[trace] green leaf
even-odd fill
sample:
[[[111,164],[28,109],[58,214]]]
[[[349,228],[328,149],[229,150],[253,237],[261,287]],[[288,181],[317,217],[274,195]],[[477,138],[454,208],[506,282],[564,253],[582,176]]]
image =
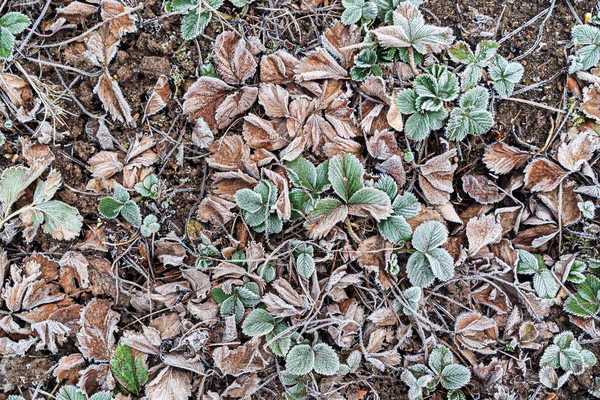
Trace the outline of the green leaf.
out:
[[[431,131],[437,130],[442,128],[446,119],[448,116],[448,112],[443,108],[438,111],[430,111],[418,112],[410,116],[405,123],[405,130],[409,138],[416,141],[420,141],[425,139]]]
[[[33,199],[33,203],[37,204],[48,201],[53,197],[63,182],[60,173],[56,170],[51,170],[46,180],[39,180],[34,193]]]
[[[524,250],[517,250],[518,259],[517,262],[517,273],[522,274],[534,274],[542,268],[545,268],[544,262],[534,255]]]
[[[425,255],[420,252],[415,252],[408,259],[406,267],[406,273],[412,285],[424,288],[430,286],[436,278],[433,272]]]
[[[466,396],[465,395],[461,390],[457,389],[455,390],[450,390],[448,393],[448,397],[447,395],[448,400],[466,400]]]
[[[587,24],[585,25],[578,25],[573,28],[571,33],[575,44],[582,47],[578,50],[572,58],[572,63],[569,72],[571,74],[579,70],[587,70],[596,66],[600,59],[600,30],[596,27]]]
[[[403,216],[393,214],[389,217],[382,221],[378,221],[378,230],[382,237],[394,244],[396,244],[410,240],[412,233],[412,229]]]
[[[113,198],[118,201],[122,203],[124,203],[130,200],[130,196],[127,190],[121,185],[115,182],[114,187],[114,191]]]
[[[458,80],[454,74],[448,71],[446,67],[442,66],[436,64],[428,69],[428,73],[419,75],[414,81],[413,87],[417,95],[418,100],[417,104],[420,104],[420,109],[426,111],[438,111],[442,109],[444,102],[448,102],[457,98],[459,86]]]
[[[443,347],[438,347],[432,350],[428,362],[430,368],[437,374],[441,374],[445,367],[449,365],[453,364],[453,358],[452,354],[448,348],[441,346]]]
[[[140,232],[144,237],[148,237],[158,232],[160,228],[160,225],[156,216],[152,214],[150,214],[144,218],[143,222],[140,228]]]
[[[444,244],[448,238],[448,232],[445,226],[441,223],[437,221],[428,221],[418,226],[414,231],[412,243],[413,247],[423,253],[427,252]]]
[[[110,197],[101,199],[99,205],[98,210],[101,216],[105,218],[110,219],[116,218],[119,214],[124,205],[124,204]]]
[[[552,273],[549,269],[545,268],[539,271],[534,275],[533,280],[533,286],[537,293],[540,298],[550,299],[554,298],[558,290],[558,285]]]
[[[0,178],[0,202],[3,206],[3,211],[6,215],[11,208],[15,201],[17,201],[24,193],[28,186],[32,183],[43,173],[47,166],[38,163],[28,169],[22,166],[12,167],[4,170]]]
[[[254,337],[255,336],[263,336],[273,331],[275,327],[275,321],[273,317],[265,310],[261,309],[255,309],[247,316],[242,325],[242,331],[245,335]]]
[[[346,154],[343,158],[339,155],[330,160],[329,166],[328,177],[334,190],[340,198],[341,198],[346,202],[348,202],[351,196],[363,187],[363,177],[364,171],[361,163],[353,154]]]
[[[110,361],[111,372],[121,386],[123,386],[128,392],[137,396],[141,394],[142,389],[148,378],[148,370],[144,362],[144,355],[133,356],[132,349],[128,346],[119,343]]]
[[[14,37],[12,33],[6,28],[0,26],[0,58],[5,58],[9,57],[14,46]]]
[[[182,38],[185,40],[190,40],[198,36],[203,33],[211,18],[211,13],[207,11],[200,13],[197,12],[197,10],[193,10],[188,14],[183,17],[182,26],[181,24]]]
[[[124,203],[121,209],[121,214],[126,221],[136,228],[140,228],[142,221],[141,214],[139,206],[133,201],[130,200]]]
[[[391,214],[392,209],[390,200],[386,193],[380,190],[370,187],[363,187],[352,195],[348,201],[349,208],[348,213],[352,215],[364,216],[366,212],[378,221],[388,218]]]
[[[101,391],[103,392],[98,392],[93,395],[88,399],[90,400],[111,400],[114,398],[113,393],[112,393],[108,391]]]
[[[315,269],[315,264],[314,259],[312,255],[307,253],[302,253],[297,256],[296,260],[297,268],[299,275],[308,280],[312,275]]]
[[[25,15],[21,13],[17,12],[9,12],[0,18],[0,25],[14,35],[18,34],[25,30],[31,23],[30,19]]]
[[[309,161],[302,157],[299,157],[294,160],[286,164],[288,176],[293,185],[303,187],[312,191],[317,189],[317,168]]]
[[[375,183],[375,188],[380,190],[386,193],[392,202],[395,199],[398,192],[398,186],[396,182],[392,177],[388,175],[384,175],[384,176],[380,178],[378,182]]]
[[[288,353],[286,357],[286,371],[295,375],[304,375],[312,371],[315,364],[315,353],[310,345],[306,344],[299,344],[301,345],[294,346]]]
[[[454,277],[454,261],[451,255],[444,249],[439,248],[435,248],[430,250],[426,255],[427,260],[432,271],[435,276],[442,281],[446,281]]]
[[[469,383],[471,376],[469,369],[464,366],[457,364],[452,364],[445,367],[442,372],[442,376],[441,383],[444,388],[451,390],[459,389],[465,386]]]
[[[134,187],[136,191],[140,194],[145,197],[153,198],[157,198],[158,186],[159,181],[157,176],[154,174],[149,174],[144,178],[142,182],[138,182]]]
[[[402,293],[404,297],[410,307],[410,308],[402,306],[402,310],[405,315],[409,316],[413,314],[412,310],[416,311],[422,296],[422,289],[416,285],[415,287],[411,287],[407,289]]]
[[[584,282],[578,285],[576,294],[570,296],[564,305],[564,308],[568,313],[583,317],[587,317],[592,315],[596,315],[600,310],[600,279],[593,275],[587,274]]]
[[[509,62],[501,56],[496,56],[496,57],[489,67],[488,71],[490,79],[494,82],[494,87],[500,96],[506,98],[511,96],[514,90],[515,84],[521,80],[524,73],[524,68],[520,63],[514,62]]]
[[[283,334],[283,332],[287,330],[287,325],[280,323],[276,325],[274,330],[267,335],[266,339],[269,346],[274,353],[279,356],[285,357],[290,348],[291,344],[291,334]],[[277,339],[274,338],[281,335],[283,335]]]
[[[67,385],[60,388],[57,394],[57,400],[87,400],[87,396],[78,390],[76,386],[71,385]]]
[[[230,297],[231,295],[224,292],[221,287],[216,287],[211,290],[211,294],[214,300],[219,304],[223,303],[226,299]]]
[[[413,114],[419,111],[416,106],[416,102],[418,97],[416,91],[413,89],[405,89],[400,91],[397,96],[395,101],[396,105],[402,114],[409,115]]]
[[[351,68],[350,73],[352,80],[356,82],[361,82],[363,81],[372,74],[372,67],[364,68],[366,67],[359,67],[355,65]]]
[[[450,118],[446,128],[446,136],[451,140],[463,140],[468,134],[475,135],[480,135],[488,131],[494,124],[492,114],[486,110],[488,99],[488,94],[487,90],[481,87],[477,87],[470,90],[461,97],[460,106],[453,109],[450,114]]]
[[[44,228],[44,232],[52,235],[55,239],[64,240],[71,240],[78,236],[83,224],[83,218],[77,209],[60,201],[52,200],[34,206],[34,209],[43,213],[45,222]]]
[[[236,203],[241,209],[246,211],[250,213],[256,213],[264,208],[263,201],[262,197],[254,191],[246,188],[237,191],[234,196]]]
[[[236,296],[231,296],[221,303],[220,312],[222,317],[226,317],[234,315],[237,323],[241,321],[243,317],[245,308],[241,300]]]
[[[322,375],[329,376],[336,374],[340,366],[339,358],[335,352],[332,347],[324,343],[320,343],[312,347],[315,355],[314,364],[314,368],[315,372]]]
[[[405,218],[411,218],[417,215],[421,209],[421,205],[415,195],[407,191],[404,195],[397,196],[392,203],[392,207],[394,211],[394,214],[399,215]]]

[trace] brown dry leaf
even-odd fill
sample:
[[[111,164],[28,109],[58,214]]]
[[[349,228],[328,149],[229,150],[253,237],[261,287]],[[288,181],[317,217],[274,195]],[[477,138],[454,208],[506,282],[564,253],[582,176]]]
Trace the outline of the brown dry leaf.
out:
[[[93,88],[93,93],[98,95],[102,103],[104,108],[111,116],[115,120],[128,124],[134,123],[133,117],[131,115],[131,109],[127,101],[124,97],[119,85],[117,81],[112,78],[108,74],[104,73],[99,79],[97,85]]]
[[[340,303],[348,299],[345,289],[349,286],[354,285],[358,285],[362,280],[362,274],[349,274],[347,271],[347,266],[342,266],[333,271],[327,281],[327,285],[325,287],[325,291],[332,300],[337,303]]]
[[[486,283],[478,289],[472,292],[472,296],[474,301],[484,304],[492,308],[501,314],[506,314],[512,307],[512,305],[506,294],[502,291],[488,283]]]
[[[235,32],[227,31],[218,35],[214,44],[213,56],[215,60],[216,70],[224,81],[230,84],[242,84],[248,79],[252,77],[256,71],[257,63],[255,58],[248,48],[246,40],[242,38]]]
[[[495,344],[498,337],[498,328],[496,322],[492,319],[484,316],[477,312],[469,312],[460,314],[457,318],[455,325],[456,341],[466,348],[484,354],[495,354],[496,350],[490,348]]]
[[[260,65],[260,79],[262,83],[284,84],[293,81],[294,75],[294,68],[298,65],[299,61],[298,59],[284,50],[280,50],[270,55],[266,55],[261,58]]]
[[[216,112],[220,105],[224,102],[227,97],[235,88],[218,79],[209,77],[201,77],[192,85],[184,95],[183,112],[187,115],[189,120],[195,121],[199,118],[203,118],[214,133],[217,128]],[[225,115],[225,110],[221,110],[221,114]]]
[[[577,185],[574,181],[566,181],[550,192],[539,193],[538,196],[542,201],[551,211],[557,221],[560,214],[561,218],[561,222],[563,226],[567,226],[579,222],[581,218],[581,212],[577,204],[582,201],[582,197],[574,191]],[[559,200],[562,196],[562,203],[559,205]]]
[[[146,394],[150,400],[151,399],[187,400],[191,394],[192,385],[191,384],[192,375],[189,371],[185,371],[181,369],[171,367],[167,367],[162,369],[154,379],[146,385]]]
[[[583,102],[579,109],[588,117],[595,120],[598,123],[600,123],[600,88],[595,85],[591,85],[583,89]]]
[[[289,114],[288,107],[289,109],[290,96],[289,92],[280,86],[272,84],[261,83],[259,89],[258,101],[264,108],[267,115],[273,118],[280,118],[287,117]]]
[[[60,278],[59,283],[67,293],[72,294],[76,292],[79,288],[83,289],[87,289],[90,283],[88,267],[89,263],[85,257],[81,253],[70,251],[65,253],[59,262],[60,268]]]
[[[111,303],[106,300],[95,298],[88,303],[82,311],[80,320],[81,328],[77,335],[78,347],[82,354],[88,359],[93,359],[96,361],[109,361],[115,346],[116,341],[114,335],[116,331],[120,315],[111,309]]]
[[[115,174],[123,170],[124,166],[122,162],[119,160],[118,153],[114,152],[105,151],[101,151],[89,159],[90,169],[94,177],[104,180],[110,178]]]
[[[217,348],[213,353],[213,359],[216,367],[220,369],[224,374],[234,376],[239,376],[245,373],[251,373],[260,371],[269,366],[270,361],[270,357],[260,352],[261,341],[261,337],[255,337],[241,346],[237,346],[233,351],[227,346]]]
[[[282,173],[279,173],[268,169],[264,169],[263,172],[266,178],[270,179],[276,185],[279,195],[275,204],[275,210],[278,216],[284,220],[289,220],[291,217],[291,203],[289,197],[289,186],[287,180]]]
[[[65,384],[76,384],[79,376],[79,372],[85,364],[85,360],[81,354],[76,353],[66,356],[62,357],[58,362],[57,368],[53,371],[53,375],[59,383],[65,380]]]
[[[326,49],[340,61],[340,64],[344,69],[349,70],[354,64],[354,58],[358,53],[360,49],[358,48],[344,50],[346,47],[358,44],[362,41],[360,27],[356,25],[345,25],[340,21],[336,21],[322,36],[322,46]]]
[[[120,40],[116,36],[112,34],[108,26],[105,25],[93,32],[85,39],[86,50],[85,54],[95,66],[103,67],[107,67],[116,54],[120,43]]]
[[[300,295],[286,280],[280,278],[272,283],[272,287],[277,294],[273,292],[266,293],[262,299],[263,303],[267,306],[267,310],[273,315],[278,315],[281,317],[302,315],[310,308],[310,304],[304,295]]]
[[[53,354],[58,354],[58,347],[61,346],[67,342],[67,337],[71,329],[59,322],[50,320],[46,320],[31,325],[31,329],[35,332],[40,339],[36,346],[36,350],[46,349]]]
[[[98,11],[98,7],[88,4],[77,1],[73,1],[66,6],[58,8],[56,10],[57,14],[65,16],[68,21],[72,23],[77,23],[96,13]]]
[[[394,133],[388,130],[376,131],[374,135],[367,140],[367,148],[370,155],[375,158],[381,160],[386,160],[395,155],[399,155],[402,153],[398,146]]]
[[[378,130],[380,131],[389,129],[390,123],[388,119],[391,100],[386,91],[386,86],[384,80],[380,77],[370,76],[360,84],[358,91],[362,94],[361,99],[360,108],[361,120],[360,125],[363,131],[371,134]],[[397,128],[397,121],[392,118],[392,122]],[[400,124],[403,123],[400,115]]]
[[[108,25],[112,34],[119,38],[128,33],[136,32],[137,28],[136,23],[138,19],[137,15],[131,12],[118,18],[113,18],[131,10],[131,7],[126,7],[124,4],[117,0],[102,0],[101,5],[101,16],[104,21],[109,20]]]
[[[242,171],[247,171],[250,164],[250,149],[241,135],[233,135],[229,136],[226,136],[222,139],[212,144],[208,150],[213,154],[207,160],[208,166],[219,171],[227,172]],[[253,171],[258,175],[258,170]]]
[[[165,107],[172,93],[166,75],[161,75],[158,79],[156,83],[151,91],[149,91],[149,98],[144,111],[147,116],[154,115]]]
[[[525,188],[530,190],[533,192],[547,192],[551,191],[558,186],[567,175],[567,173],[557,164],[542,158],[538,158],[529,163],[525,169]]]
[[[257,99],[258,93],[258,88],[252,87],[245,87],[235,92],[228,95],[220,105],[216,108],[215,119],[217,124],[217,128],[222,129],[226,128],[232,124],[236,119],[244,115]]]
[[[264,149],[271,151],[281,149],[289,144],[289,139],[288,139],[284,124],[277,125],[275,122],[266,120],[254,114],[250,114],[244,118],[243,131],[244,138],[249,146],[253,148]]]
[[[228,386],[222,394],[222,396],[232,397],[237,398],[248,398],[258,390],[261,380],[256,373],[249,375],[244,375],[237,378],[233,383]]]
[[[355,299],[351,299],[340,304],[336,303],[332,304],[327,307],[327,316],[335,320],[343,321],[342,323],[328,327],[328,331],[337,345],[343,348],[350,348],[356,339],[356,335],[358,334],[358,328],[363,325],[365,317],[364,308]]]
[[[306,222],[305,227],[312,239],[319,239],[324,237],[331,232],[331,231],[336,224],[344,220],[348,214],[348,206],[344,204],[340,204],[339,206],[317,216]]]
[[[211,129],[204,119],[201,117],[197,119],[192,132],[192,142],[196,145],[202,149],[208,148],[214,141],[214,135]]]
[[[450,199],[450,194],[454,192],[453,183],[454,173],[458,165],[452,162],[452,158],[456,155],[456,150],[453,149],[432,158],[420,167],[419,183],[426,199],[430,204],[437,205],[442,205],[448,203]]]
[[[332,79],[339,80],[348,76],[348,72],[341,66],[337,62],[325,49],[320,48],[307,54],[294,69],[295,79],[298,82],[326,79]]]
[[[467,224],[466,229],[466,233],[469,243],[469,247],[468,251],[470,256],[473,256],[479,252],[483,247],[500,241],[502,237],[502,228],[501,224],[497,222],[493,214],[471,218]]]
[[[332,158],[339,155],[343,157],[346,154],[353,154],[360,158],[360,153],[362,149],[361,144],[353,140],[336,137],[333,142],[325,143],[323,147],[324,153],[328,158]]]
[[[567,144],[563,142],[558,149],[556,155],[556,159],[563,167],[572,172],[578,171],[584,164],[591,160],[594,152],[600,148],[600,139],[597,134],[591,134],[587,132],[581,132]]]
[[[364,268],[371,273],[374,273],[378,283],[384,290],[393,287],[395,278],[387,272],[386,268],[391,258],[393,246],[379,235],[376,235],[364,240],[359,246],[356,252],[360,266]]]
[[[403,187],[406,182],[406,173],[404,169],[403,164],[402,158],[398,155],[394,155],[382,163],[377,165],[376,164],[376,169],[391,176],[395,180],[399,187]]]
[[[529,159],[529,154],[516,148],[503,143],[494,143],[486,148],[484,155],[482,160],[491,172],[502,175],[508,174],[521,167]]]
[[[218,172],[213,175],[213,182],[212,189],[214,194],[226,200],[234,202],[235,198],[234,196],[237,191],[243,188],[253,189],[257,185],[259,181],[250,175],[237,171],[239,172]]]
[[[110,370],[110,364],[92,364],[81,373],[77,386],[81,389],[81,391],[90,396],[100,391],[107,390],[112,392],[115,388],[115,381]]]
[[[554,238],[558,233],[558,227],[554,224],[545,224],[543,225],[538,225],[531,228],[520,231],[513,243],[516,248],[521,248],[526,250],[538,248]]]
[[[113,150],[114,148],[113,142],[117,142],[111,134],[105,122],[104,118],[101,118],[97,120],[92,120],[86,124],[85,129],[86,129],[86,133],[92,137],[96,137],[99,143],[102,150]]]
[[[210,195],[202,200],[198,208],[197,214],[200,220],[200,221],[219,226],[223,226],[235,218],[235,214],[229,211],[237,205],[232,202],[225,200],[215,196]]]
[[[481,204],[494,204],[500,202],[505,197],[505,193],[500,191],[500,189],[484,175],[472,174],[462,176],[463,189],[467,194]]]
[[[0,73],[0,88],[8,97],[12,104],[18,109],[29,109],[33,98],[31,90],[27,82],[19,77],[15,75],[3,73]]]
[[[84,240],[78,243],[75,247],[76,250],[83,251],[88,250],[101,251],[105,252],[109,250],[105,243],[106,239],[105,228],[106,227],[102,226],[97,228],[96,227],[92,227],[84,232]]]

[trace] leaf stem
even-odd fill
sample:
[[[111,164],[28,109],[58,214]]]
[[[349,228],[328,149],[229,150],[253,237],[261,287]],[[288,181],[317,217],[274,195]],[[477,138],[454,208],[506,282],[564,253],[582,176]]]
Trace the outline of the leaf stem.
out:
[[[33,205],[30,205],[19,209],[11,214],[8,215],[3,218],[5,219],[0,220],[0,230],[2,229],[5,223],[9,220],[22,213],[26,211],[34,208]]]
[[[410,66],[415,76],[418,76],[419,74],[415,62],[415,58],[413,46],[408,48],[409,54],[409,60]]]
[[[348,229],[348,232],[355,242],[360,245],[362,242],[359,237],[358,237],[354,231],[350,222],[349,217],[346,217],[346,218],[345,222]]]

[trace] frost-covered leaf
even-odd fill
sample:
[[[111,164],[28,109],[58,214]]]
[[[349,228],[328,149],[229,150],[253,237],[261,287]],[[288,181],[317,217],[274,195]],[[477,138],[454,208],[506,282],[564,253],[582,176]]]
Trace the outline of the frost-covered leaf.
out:
[[[471,218],[467,224],[466,233],[469,244],[469,250],[468,248],[469,255],[473,256],[485,246],[499,242],[502,237],[502,226],[498,221],[497,223],[495,216],[490,214],[485,216],[475,217]]]
[[[105,110],[110,114],[113,120],[128,124],[133,123],[133,118],[131,114],[131,109],[121,90],[121,89],[117,81],[106,73],[103,73],[99,79],[97,84],[94,88],[93,93],[97,94],[101,101]]]
[[[72,240],[78,236],[83,225],[83,218],[77,209],[60,201],[52,200],[34,206],[34,210],[41,212],[45,223],[43,228],[45,233],[51,234],[55,239],[64,240]]]
[[[57,394],[57,400],[87,400],[87,396],[79,391],[76,386],[70,385],[65,386],[61,387]]]
[[[273,317],[266,311],[262,309],[255,309],[247,316],[242,325],[242,331],[245,335],[250,336],[263,336],[273,331],[275,327],[275,321]]]
[[[585,281],[577,286],[577,293],[570,296],[564,304],[564,308],[568,313],[583,317],[587,317],[592,315],[596,315],[600,310],[600,279],[591,274],[585,274]]]
[[[425,253],[435,248],[438,248],[448,240],[448,232],[444,225],[436,221],[429,221],[418,226],[413,233],[412,246],[420,252]]]
[[[348,201],[348,213],[351,215],[366,216],[370,215],[378,221],[388,218],[392,211],[391,203],[389,198],[383,191],[369,187],[365,187],[360,189],[352,195]]]
[[[346,25],[350,25],[354,24],[358,22],[362,19],[366,21],[374,19],[377,15],[378,10],[377,6],[374,2],[367,0],[343,0],[342,3],[345,9],[342,15],[342,22]]]
[[[485,163],[489,170],[497,174],[506,175],[519,168],[526,162],[529,157],[529,154],[518,149],[503,143],[494,143],[486,148],[483,158],[483,162]]]
[[[286,371],[295,375],[304,375],[312,371],[315,365],[315,353],[310,345],[306,344],[299,344],[301,345],[294,346],[288,353],[286,357]]]
[[[588,24],[583,25],[578,25],[572,28],[571,34],[576,45],[581,46],[572,57],[569,73],[573,73],[580,70],[588,70],[597,65],[600,59],[600,30],[598,27]]]
[[[471,374],[469,370],[464,366],[457,364],[452,364],[445,367],[442,372],[442,376],[441,383],[444,388],[452,390],[456,389],[460,389],[468,384],[471,378]]]
[[[339,358],[335,352],[332,347],[324,343],[319,343],[313,347],[314,355],[314,369],[316,373],[327,376],[334,375],[338,370],[340,366]]]
[[[182,400],[187,400],[191,395],[192,383],[191,385],[192,373],[179,368],[167,367],[159,372],[155,379],[148,383],[146,387],[146,394],[148,398],[157,399]]]
[[[450,118],[446,127],[446,137],[452,140],[463,140],[468,134],[475,135],[480,135],[488,131],[494,124],[492,114],[487,109],[489,94],[485,88],[478,86],[463,94],[460,100],[459,107],[455,107],[450,114]]]
[[[79,345],[79,349],[84,356],[88,359],[93,359],[97,361],[109,361],[112,353],[115,347],[115,341],[114,334],[116,330],[120,315],[111,309],[111,305],[109,301],[95,298],[87,304],[81,313],[80,322],[80,329],[77,334],[77,338]]]
[[[140,228],[141,235],[145,237],[149,237],[158,232],[160,228],[160,225],[157,218],[154,214],[150,214],[145,217]]]
[[[347,154],[343,157],[339,156],[334,157],[329,163],[328,177],[333,189],[339,197],[347,203],[353,194],[363,187],[363,178],[364,170],[359,160],[353,154]]]
[[[492,62],[488,69],[489,76],[494,83],[494,87],[497,93],[502,97],[507,98],[511,96],[517,83],[522,79],[524,72],[524,68],[519,62],[510,62],[498,55]]]

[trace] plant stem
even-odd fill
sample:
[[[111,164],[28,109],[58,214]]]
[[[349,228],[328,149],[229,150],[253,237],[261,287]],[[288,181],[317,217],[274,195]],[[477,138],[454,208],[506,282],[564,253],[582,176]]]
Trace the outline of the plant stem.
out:
[[[409,60],[410,66],[415,76],[418,76],[419,74],[415,62],[414,50],[412,46],[408,48],[409,52]]]
[[[24,212],[28,210],[33,209],[33,205],[29,205],[31,206],[24,207],[4,217],[5,218],[0,221],[0,230],[2,229],[4,225],[7,221]]]
[[[362,242],[358,236],[357,236],[352,227],[348,216],[345,221],[348,231],[350,235],[353,239],[356,242],[360,245]]]

